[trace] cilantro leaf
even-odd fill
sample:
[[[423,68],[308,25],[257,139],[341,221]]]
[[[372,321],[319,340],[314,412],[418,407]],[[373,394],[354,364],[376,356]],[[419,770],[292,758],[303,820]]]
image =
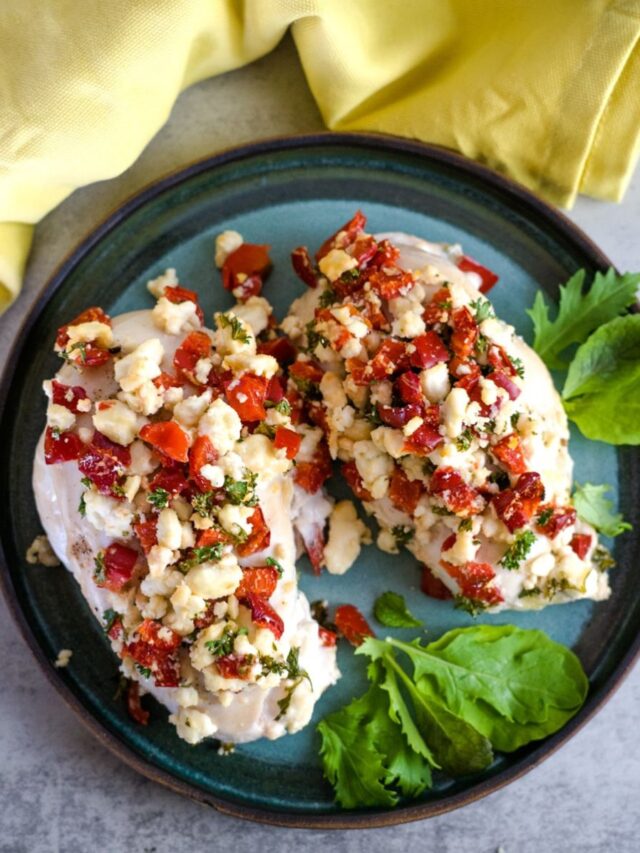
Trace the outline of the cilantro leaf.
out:
[[[619,315],[633,303],[640,278],[639,273],[618,275],[612,268],[605,273],[597,272],[589,291],[583,292],[585,270],[578,270],[564,286],[560,286],[558,312],[554,319],[549,318],[549,307],[541,290],[537,292],[533,307],[527,311],[534,324],[534,348],[549,368],[561,368],[567,366],[561,355],[571,344],[582,343],[596,329]]]
[[[632,530],[632,525],[624,520],[622,514],[613,512],[613,502],[604,496],[611,490],[609,485],[594,485],[587,483],[583,486],[577,485],[573,496],[573,503],[580,518],[591,525],[602,534],[609,537],[614,537],[628,530]]]
[[[611,444],[640,444],[640,348],[640,314],[632,314],[612,320],[595,331],[583,345],[579,347],[569,368],[562,394],[563,402],[567,413],[587,438],[604,441]]]
[[[377,620],[387,627],[406,628],[417,627],[421,627],[423,623],[412,614],[408,609],[404,598],[399,594],[391,591],[387,591],[378,597],[374,604],[374,614]]]

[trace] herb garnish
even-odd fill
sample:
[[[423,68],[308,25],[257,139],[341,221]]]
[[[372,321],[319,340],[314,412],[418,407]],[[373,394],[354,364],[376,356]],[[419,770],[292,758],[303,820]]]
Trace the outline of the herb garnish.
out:
[[[525,559],[536,539],[535,535],[532,531],[528,530],[517,534],[514,541],[507,550],[500,561],[500,565],[509,570],[517,570],[521,562]]]
[[[158,509],[162,509],[168,506],[170,496],[169,492],[163,488],[158,487],[147,495],[147,501]]]
[[[403,525],[399,525],[392,527],[391,532],[394,537],[396,544],[400,546],[405,545],[410,541],[411,541],[414,536],[415,531],[412,527]]]
[[[402,628],[420,627],[424,624],[410,612],[403,596],[392,591],[388,591],[377,597],[374,606],[374,614],[377,620],[387,627]]]
[[[265,561],[266,565],[273,567],[276,569],[280,578],[282,577],[284,570],[280,562],[276,559],[272,557],[267,557]]]
[[[243,343],[248,344],[252,337],[246,330],[243,324],[239,318],[232,314],[219,313],[221,314],[216,315],[216,320],[220,328],[231,328],[231,336],[233,340],[237,340]]]
[[[237,637],[248,634],[248,629],[243,627],[235,629],[227,625],[222,634],[218,639],[205,641],[205,646],[214,657],[224,657],[232,654],[234,650],[234,643]]]

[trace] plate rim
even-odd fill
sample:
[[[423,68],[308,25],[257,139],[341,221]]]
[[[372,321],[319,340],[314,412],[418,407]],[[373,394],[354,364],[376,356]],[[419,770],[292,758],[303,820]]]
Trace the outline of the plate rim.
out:
[[[0,541],[0,588],[12,618],[46,678],[86,729],[125,764],[152,781],[228,815],[274,826],[314,829],[348,829],[385,827],[433,817],[477,801],[523,776],[555,752],[581,729],[608,701],[629,673],[640,654],[640,635],[636,636],[597,694],[589,696],[579,713],[556,734],[542,741],[517,763],[476,784],[470,789],[429,802],[376,811],[361,810],[332,813],[297,812],[267,809],[217,797],[161,769],[124,742],[88,711],[44,653],[21,607],[10,575],[4,550]],[[505,194],[544,220],[588,256],[597,269],[614,266],[598,245],[563,213],[522,185],[482,164],[444,147],[380,133],[339,133],[326,131],[272,137],[232,147],[198,159],[150,181],[116,205],[78,240],[56,267],[37,294],[30,309],[19,326],[0,377],[0,419],[4,418],[7,399],[16,371],[18,356],[32,327],[49,299],[90,250],[123,221],[149,201],[169,189],[203,172],[259,155],[322,146],[333,148],[344,146],[411,154],[452,167]]]

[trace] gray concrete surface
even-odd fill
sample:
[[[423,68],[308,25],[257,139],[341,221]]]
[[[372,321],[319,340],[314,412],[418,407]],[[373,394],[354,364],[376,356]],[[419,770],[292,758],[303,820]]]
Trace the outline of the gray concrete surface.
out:
[[[99,850],[109,853],[171,853],[242,850],[278,853],[330,850],[334,853],[406,853],[416,851],[447,853],[565,853],[569,851],[631,853],[640,850],[640,765],[637,709],[640,705],[640,668],[635,670],[601,713],[562,750],[524,778],[480,802],[426,822],[385,829],[333,833],[277,829],[239,822],[182,798],[142,778],[115,759],[82,728],[42,676],[0,600],[3,689],[0,693],[0,851],[7,853],[72,853]],[[321,119],[309,94],[292,45],[286,40],[274,54],[244,69],[195,86],[181,97],[164,129],[125,175],[78,191],[39,225],[24,292],[16,304],[0,321],[0,357],[5,356],[15,329],[49,274],[85,232],[132,192],[156,177],[211,152],[256,138],[321,129]],[[580,200],[571,215],[623,269],[640,269],[640,180],[638,175],[622,206]]]

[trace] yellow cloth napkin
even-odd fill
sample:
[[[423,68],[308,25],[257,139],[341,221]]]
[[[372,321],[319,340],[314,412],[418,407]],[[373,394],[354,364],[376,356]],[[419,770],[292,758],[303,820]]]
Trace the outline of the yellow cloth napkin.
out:
[[[640,147],[640,0],[134,0],[4,0],[0,7],[0,306],[6,307],[19,291],[34,224],[78,186],[114,176],[128,167],[166,120],[179,92],[196,81],[241,66],[271,51],[290,26],[307,79],[327,126],[336,129],[365,129],[406,135],[451,147],[507,173],[556,203],[570,206],[578,192],[618,201],[624,192]]]

